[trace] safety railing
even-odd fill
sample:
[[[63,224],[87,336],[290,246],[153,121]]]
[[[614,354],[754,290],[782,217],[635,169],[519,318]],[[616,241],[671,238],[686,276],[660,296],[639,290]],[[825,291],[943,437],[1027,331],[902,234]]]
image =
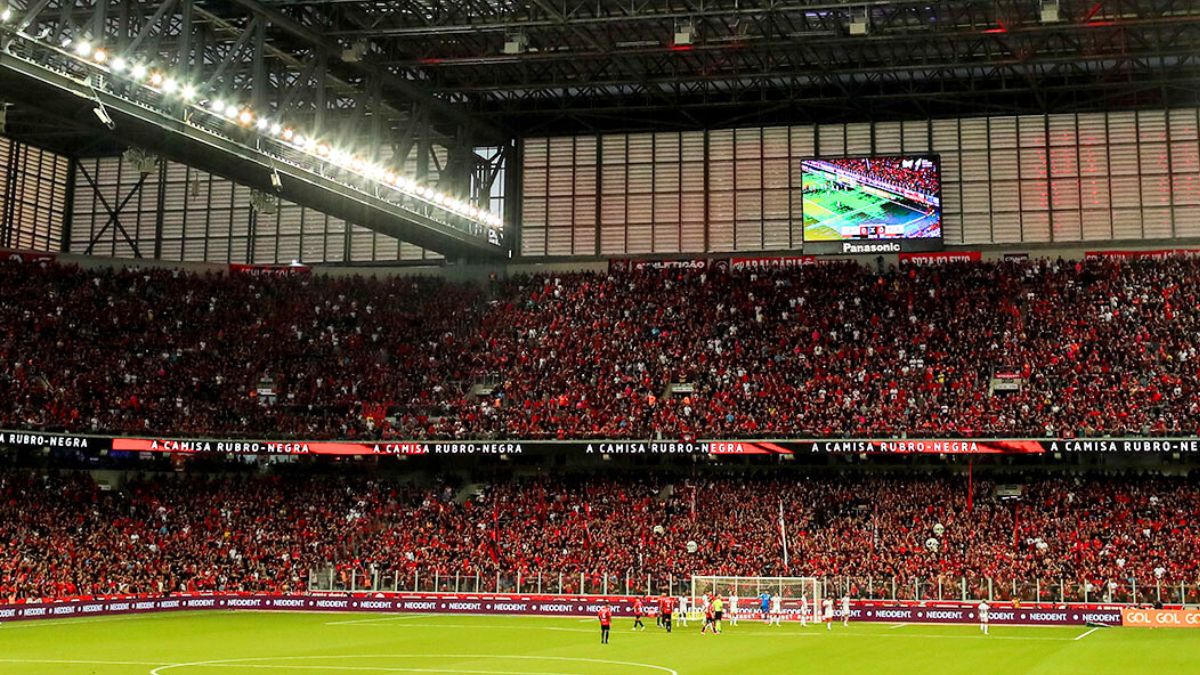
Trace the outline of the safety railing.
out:
[[[1200,604],[1200,580],[1188,581],[1164,578],[1140,581],[1133,578],[1094,583],[1057,579],[1006,579],[977,576],[945,576],[927,579],[857,576],[818,577],[823,597],[840,597],[847,594],[856,599],[910,601],[964,601],[1052,603]],[[308,589],[316,592],[515,593],[566,595],[682,595],[691,592],[691,576],[670,574],[626,573],[591,574],[574,572],[472,570],[453,571],[419,569],[387,570],[369,565],[329,565],[310,571]]]

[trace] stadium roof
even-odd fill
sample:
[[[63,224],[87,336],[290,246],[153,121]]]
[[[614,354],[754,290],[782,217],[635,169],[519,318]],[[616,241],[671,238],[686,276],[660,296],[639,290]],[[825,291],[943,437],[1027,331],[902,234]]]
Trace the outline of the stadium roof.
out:
[[[1200,3],[1187,0],[952,0],[835,2],[807,0],[549,0],[482,2],[476,0],[265,0],[271,8],[334,39],[410,83],[515,133],[624,128],[689,128],[758,122],[814,122],[1010,112],[1021,113],[1196,103],[1195,85],[1200,68]]]
[[[514,136],[613,130],[680,129],[778,123],[810,123],[1195,105],[1200,74],[1200,4],[1192,0],[505,0],[239,0],[167,1],[0,0],[29,21],[29,31],[100,35],[154,54],[258,102],[313,115],[317,124],[345,124],[356,131],[390,138],[401,157],[424,136],[446,146],[467,140],[475,146],[494,144]],[[63,145],[61,124],[42,130],[47,146]],[[17,110],[9,122],[23,128],[44,121]],[[106,155],[112,148],[96,147],[85,151]]]

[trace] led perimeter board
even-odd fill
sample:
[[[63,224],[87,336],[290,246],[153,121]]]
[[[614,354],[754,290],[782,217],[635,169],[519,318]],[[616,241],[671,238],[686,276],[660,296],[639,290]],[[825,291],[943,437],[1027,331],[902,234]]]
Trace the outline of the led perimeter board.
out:
[[[940,162],[936,155],[882,155],[884,156],[808,159],[801,162],[803,194],[804,249],[805,253],[892,253],[939,250],[943,247]]]

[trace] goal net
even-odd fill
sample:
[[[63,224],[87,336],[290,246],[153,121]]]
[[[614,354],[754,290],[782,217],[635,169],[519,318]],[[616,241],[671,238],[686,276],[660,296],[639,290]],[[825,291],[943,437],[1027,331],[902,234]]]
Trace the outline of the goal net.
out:
[[[692,606],[698,606],[704,596],[719,596],[727,601],[732,597],[738,598],[738,614],[743,615],[758,615],[761,610],[760,596],[764,593],[773,596],[777,594],[782,598],[782,610],[787,618],[799,618],[803,613],[810,621],[820,621],[821,585],[816,577],[754,577],[732,576],[692,576],[691,581]]]

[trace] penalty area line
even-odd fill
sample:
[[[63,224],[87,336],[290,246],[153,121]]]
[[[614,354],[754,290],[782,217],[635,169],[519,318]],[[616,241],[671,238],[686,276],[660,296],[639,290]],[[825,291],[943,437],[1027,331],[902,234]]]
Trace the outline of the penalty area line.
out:
[[[149,675],[162,675],[168,671],[189,669],[218,668],[249,669],[324,670],[395,672],[466,673],[484,675],[583,675],[571,673],[558,673],[491,670],[470,670],[450,668],[421,668],[386,666],[349,666],[339,663],[327,665],[295,665],[297,661],[304,662],[358,659],[450,659],[476,661],[481,660],[536,661],[556,663],[577,663],[624,666],[632,668],[656,671],[672,675],[679,675],[678,671],[668,667],[629,661],[575,657],[522,655],[470,654],[385,654],[365,655],[356,654],[352,655],[313,655],[239,658],[199,661],[161,665],[149,671]],[[278,665],[286,661],[289,665]]]
[[[388,616],[378,616],[349,620],[327,622],[324,624],[328,626],[339,625],[353,625],[388,622],[416,619],[429,618],[442,615],[423,613],[419,614],[408,614]]]
[[[1081,640],[1086,637],[1099,630],[1101,627],[1093,627],[1088,630],[1072,639],[1076,641]]]
[[[167,664],[160,662],[118,661],[94,660],[72,659],[28,659],[0,658],[0,663],[20,664],[57,665],[82,665],[143,666],[160,667]]]

